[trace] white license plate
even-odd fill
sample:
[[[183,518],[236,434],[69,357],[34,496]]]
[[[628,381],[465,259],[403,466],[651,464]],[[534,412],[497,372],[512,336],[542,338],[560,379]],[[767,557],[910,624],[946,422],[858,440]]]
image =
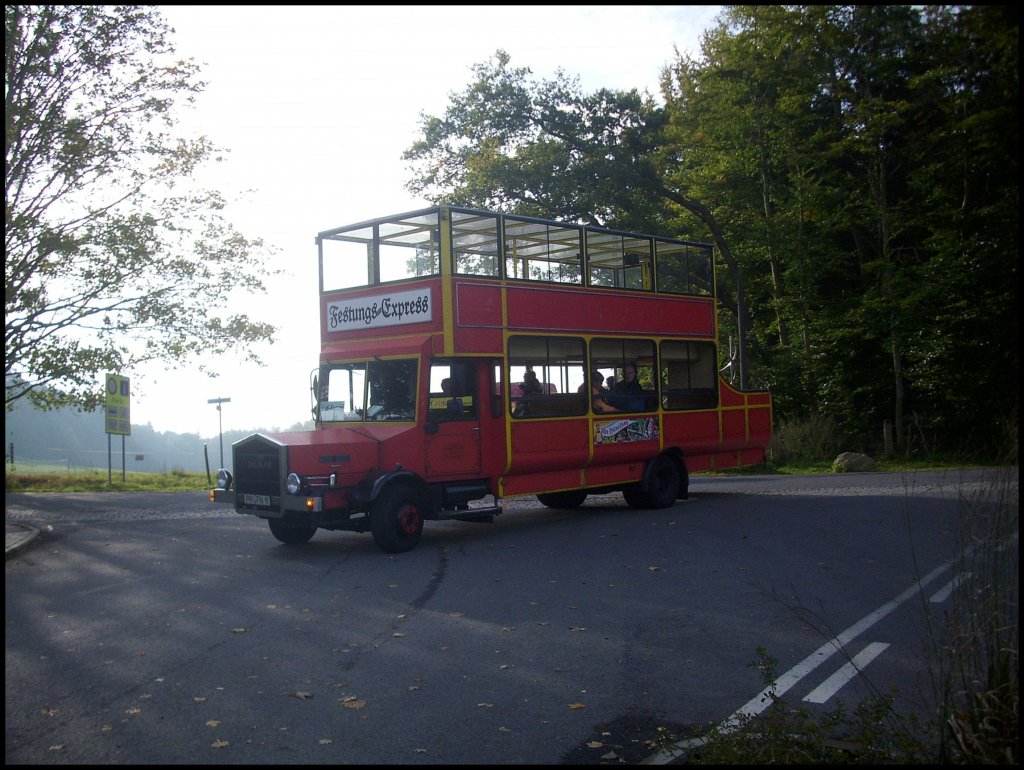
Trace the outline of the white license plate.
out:
[[[270,497],[266,495],[242,494],[242,500],[244,504],[263,506],[269,506],[271,502]]]

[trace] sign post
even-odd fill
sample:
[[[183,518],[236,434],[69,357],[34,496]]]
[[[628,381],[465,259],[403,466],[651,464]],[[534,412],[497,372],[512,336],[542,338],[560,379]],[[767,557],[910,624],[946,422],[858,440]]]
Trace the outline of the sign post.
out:
[[[131,434],[130,411],[130,378],[108,373],[105,377],[105,429],[108,436],[108,484],[112,482],[111,434],[117,434],[122,436],[122,481],[125,481],[125,441],[124,437]]]
[[[211,399],[208,399],[208,403],[217,405],[219,426],[220,446],[220,463],[219,468],[224,468],[223,442],[222,421],[222,403],[230,402],[231,398],[215,398]]]

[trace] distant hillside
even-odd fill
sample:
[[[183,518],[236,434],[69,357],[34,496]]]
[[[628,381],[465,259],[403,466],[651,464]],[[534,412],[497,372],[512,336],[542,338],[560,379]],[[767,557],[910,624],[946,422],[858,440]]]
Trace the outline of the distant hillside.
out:
[[[13,445],[15,469],[21,463],[41,462],[67,465],[71,467],[108,469],[108,436],[105,431],[103,412],[84,413],[69,409],[44,412],[27,405],[17,407],[5,415],[5,456],[9,470]],[[196,472],[206,472],[205,443],[211,472],[215,472],[220,463],[220,441],[219,434],[207,439],[198,435],[156,431],[149,425],[132,425],[130,436],[124,437],[124,467],[126,471],[149,472],[167,472],[177,469]],[[109,464],[117,471],[122,468],[122,436],[111,435]],[[231,443],[256,431],[224,431],[223,438],[224,460],[230,466]],[[311,422],[304,427],[313,427]]]

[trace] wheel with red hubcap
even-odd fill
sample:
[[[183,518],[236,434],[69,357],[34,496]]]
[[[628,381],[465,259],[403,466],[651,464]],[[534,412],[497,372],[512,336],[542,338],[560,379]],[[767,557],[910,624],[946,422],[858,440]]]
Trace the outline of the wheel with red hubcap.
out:
[[[370,516],[371,532],[375,543],[381,550],[391,553],[399,553],[411,550],[418,544],[424,524],[424,517],[419,495],[409,484],[396,484],[385,489],[371,507]]]

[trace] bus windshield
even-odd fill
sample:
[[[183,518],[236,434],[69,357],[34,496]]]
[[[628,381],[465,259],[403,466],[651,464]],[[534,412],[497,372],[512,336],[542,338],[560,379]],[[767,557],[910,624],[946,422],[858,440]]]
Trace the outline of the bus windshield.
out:
[[[354,421],[412,421],[415,417],[416,389],[416,359],[411,359],[363,361],[325,366],[320,371],[320,394],[319,413],[321,422]]]

